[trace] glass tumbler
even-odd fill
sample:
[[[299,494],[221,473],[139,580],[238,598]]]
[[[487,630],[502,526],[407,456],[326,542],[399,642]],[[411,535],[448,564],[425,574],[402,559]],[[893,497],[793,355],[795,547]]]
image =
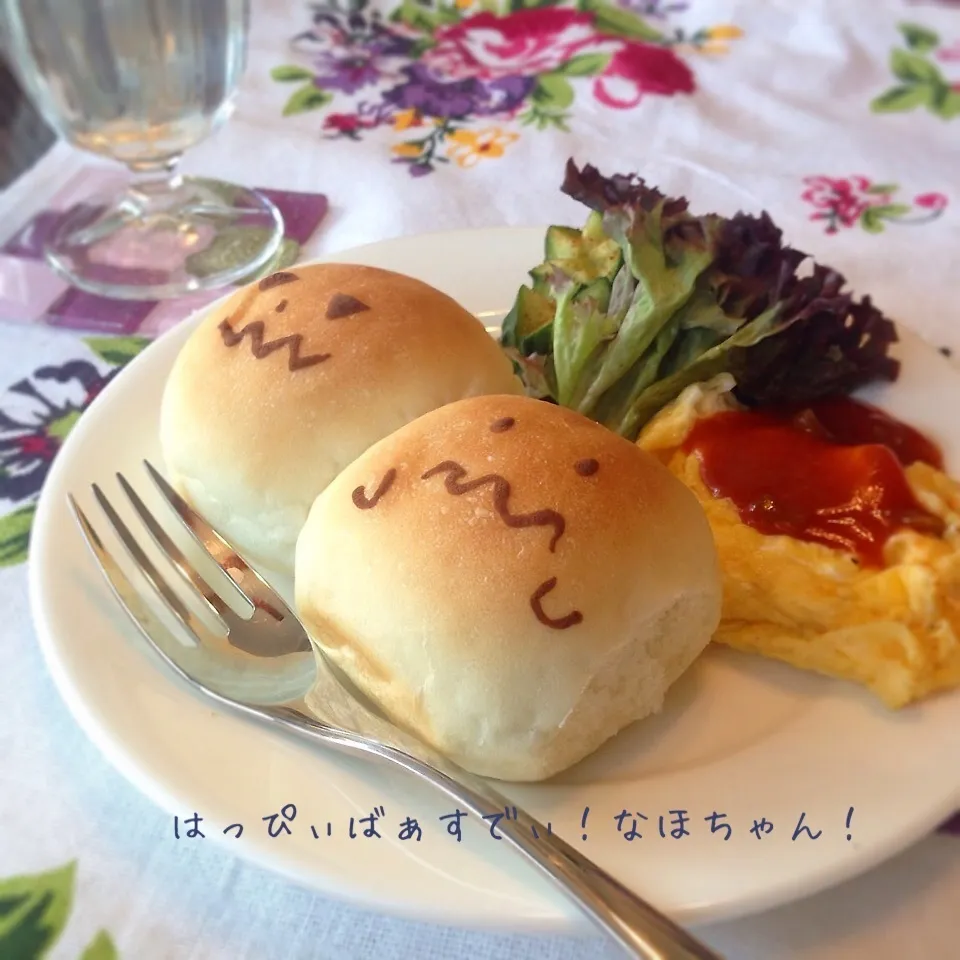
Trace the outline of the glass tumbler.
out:
[[[233,112],[239,81],[245,68],[249,22],[249,0],[1,0],[6,45],[24,88],[51,127],[74,146],[127,165],[130,183],[121,191],[86,198],[61,217],[46,244],[46,258],[58,273],[81,289],[115,298],[159,299],[217,287],[255,275],[270,263],[281,247],[283,224],[278,210],[259,192],[216,180],[183,176],[176,171],[182,154],[221,125]]]

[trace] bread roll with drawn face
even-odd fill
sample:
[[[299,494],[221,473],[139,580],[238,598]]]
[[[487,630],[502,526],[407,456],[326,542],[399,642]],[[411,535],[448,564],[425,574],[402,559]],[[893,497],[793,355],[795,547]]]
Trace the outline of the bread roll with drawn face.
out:
[[[170,374],[162,400],[160,434],[167,471],[179,492],[250,559],[281,572],[292,572],[296,537],[317,494],[348,464],[372,444],[422,414],[454,400],[487,393],[522,393],[522,387],[503,353],[478,320],[447,295],[413,278],[366,266],[327,264],[294,267],[241,289],[208,313],[183,347]]]
[[[295,603],[316,645],[395,720],[471,771],[516,782],[544,779],[578,762],[625,726],[660,709],[667,690],[705,648],[720,620],[721,584],[717,554],[706,517],[692,493],[657,460],[605,428],[565,408],[524,397],[491,396],[460,401],[424,415],[378,443],[345,469],[316,500],[297,543]]]

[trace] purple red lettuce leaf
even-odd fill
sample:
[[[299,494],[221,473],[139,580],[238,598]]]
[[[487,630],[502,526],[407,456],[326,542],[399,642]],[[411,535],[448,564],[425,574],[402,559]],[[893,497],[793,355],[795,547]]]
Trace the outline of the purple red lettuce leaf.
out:
[[[633,440],[645,422],[689,385],[727,371],[736,379],[735,394],[746,405],[793,404],[854,391],[876,380],[896,380],[900,365],[888,352],[897,339],[896,326],[866,297],[858,299],[846,289],[843,275],[784,243],[782,232],[766,212],[756,215],[741,212],[730,218],[691,214],[686,198],[671,198],[635,175],[604,176],[590,164],[579,168],[570,160],[561,190],[601,216],[603,236],[619,244],[623,257],[606,312],[594,310],[574,325],[569,320],[570,304],[578,292],[555,262],[539,273],[550,278],[558,311],[545,361],[558,369],[554,400],[581,411]],[[582,324],[597,324],[598,334],[592,337]],[[564,340],[576,331],[578,348]]]

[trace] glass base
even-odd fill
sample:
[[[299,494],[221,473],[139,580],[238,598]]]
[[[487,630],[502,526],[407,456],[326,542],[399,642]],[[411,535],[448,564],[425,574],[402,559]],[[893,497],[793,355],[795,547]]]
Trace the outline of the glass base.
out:
[[[269,268],[282,249],[283,225],[281,214],[268,199],[256,191],[209,179],[179,177],[133,184],[120,195],[93,197],[67,211],[48,240],[44,250],[49,263],[63,278],[81,290],[113,298],[145,300],[166,299],[253,279]]]

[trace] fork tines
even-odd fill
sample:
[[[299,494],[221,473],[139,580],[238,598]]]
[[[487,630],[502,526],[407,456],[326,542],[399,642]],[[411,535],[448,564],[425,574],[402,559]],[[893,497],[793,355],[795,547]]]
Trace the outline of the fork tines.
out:
[[[120,487],[158,551],[176,572],[190,596],[203,605],[224,632],[218,637],[183,601],[98,484],[91,485],[94,497],[133,566],[146,581],[165,609],[171,612],[194,644],[213,645],[255,613],[267,593],[270,609],[282,611],[275,619],[282,619],[288,612],[284,603],[217,532],[184,500],[148,461],[143,462],[156,489],[201,550],[223,574],[224,590],[215,590],[180,548],[123,474],[116,474]],[[161,631],[164,640],[176,640],[131,581],[75,498],[69,494],[69,502],[82,532],[115,596],[140,629],[153,641]],[[223,595],[227,593],[244,614],[237,614]],[[249,595],[249,586],[255,586],[254,597]]]

